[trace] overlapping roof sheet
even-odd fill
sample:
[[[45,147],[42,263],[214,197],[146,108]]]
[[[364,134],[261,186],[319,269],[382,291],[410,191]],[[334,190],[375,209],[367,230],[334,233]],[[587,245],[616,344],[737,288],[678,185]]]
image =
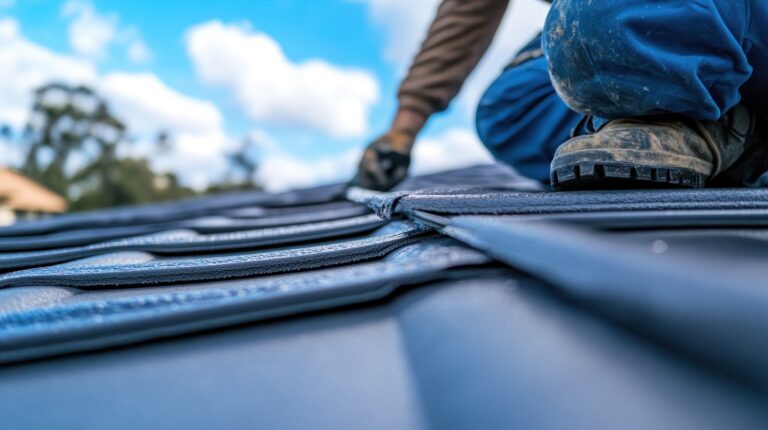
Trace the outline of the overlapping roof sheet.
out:
[[[184,202],[70,215],[0,229],[0,381],[0,415],[17,424],[81,423],[87,412],[77,409],[77,403],[102,404],[94,414],[104,420],[124,416],[116,426],[177,424],[191,428],[244,425],[255,409],[260,424],[285,428],[510,428],[764,428],[768,420],[768,265],[768,192],[761,190],[633,191],[549,193],[503,166],[485,166],[411,179],[390,194],[336,186],[279,194],[241,193]],[[174,394],[159,386],[195,391],[204,377],[207,389],[171,407],[184,417],[153,409]],[[35,401],[57,407],[50,420],[29,415]],[[126,402],[152,409],[154,414],[120,412],[118,406]],[[106,365],[124,377],[118,380],[98,370]],[[123,391],[109,404],[98,395]]]

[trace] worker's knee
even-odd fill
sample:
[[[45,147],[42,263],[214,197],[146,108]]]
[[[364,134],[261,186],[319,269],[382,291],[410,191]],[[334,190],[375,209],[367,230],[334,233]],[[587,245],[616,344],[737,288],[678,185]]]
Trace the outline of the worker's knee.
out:
[[[590,54],[594,44],[600,44],[601,34],[594,34],[594,25],[590,25],[589,21],[605,1],[585,2],[578,0],[561,0],[554,3],[546,22],[544,30],[544,50],[547,58],[553,86],[566,104],[576,111],[589,114],[595,114],[595,107],[600,105],[603,91],[599,81],[598,65],[594,62],[598,59]]]
[[[579,112],[604,117],[622,116],[624,112],[632,108],[621,104],[632,100],[624,100],[620,88],[611,88],[611,83],[604,80],[603,71],[616,70],[623,59],[625,39],[618,34],[621,9],[616,5],[625,1],[607,0],[593,0],[586,2],[579,0],[560,0],[555,2],[547,19],[544,31],[543,44],[553,85],[564,102],[573,109]]]

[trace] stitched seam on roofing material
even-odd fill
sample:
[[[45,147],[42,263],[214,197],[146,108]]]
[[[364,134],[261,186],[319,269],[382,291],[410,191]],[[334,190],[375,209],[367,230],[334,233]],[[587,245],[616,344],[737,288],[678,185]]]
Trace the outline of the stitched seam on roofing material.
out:
[[[76,266],[69,264],[30,269],[0,275],[0,287],[37,285],[48,283],[58,286],[88,287],[93,286],[114,287],[126,285],[138,285],[222,279],[301,270],[349,263],[382,256],[407,244],[415,242],[435,233],[429,228],[413,225],[403,232],[327,245],[280,251],[254,253],[223,257],[204,257],[192,259],[167,261],[153,261],[142,264],[110,265],[106,266]]]
[[[654,258],[634,247],[619,243],[614,238],[550,224],[504,222],[486,217],[456,217],[442,232],[474,247],[483,250],[517,268],[533,274],[551,283],[561,291],[609,318],[630,326],[675,349],[736,375],[751,383],[757,380],[763,389],[768,388],[768,375],[765,371],[768,360],[768,345],[764,341],[768,336],[768,295],[756,290],[753,281],[717,271],[701,263],[693,271],[690,261],[676,261]]]
[[[226,314],[218,315],[214,318],[203,320],[187,320],[174,325],[143,327],[139,330],[118,331],[117,333],[106,333],[96,337],[91,334],[86,338],[67,340],[63,343],[26,346],[19,349],[7,349],[0,352],[0,364],[4,364],[70,353],[80,352],[135,343],[150,340],[186,334],[206,330],[286,316],[307,312],[322,310],[376,300],[384,297],[393,290],[385,287],[380,290],[346,296],[339,299],[333,298],[322,301],[291,305],[284,308],[275,308],[236,314]],[[134,325],[142,321],[133,321]]]
[[[260,192],[240,192],[174,202],[112,209],[61,216],[55,218],[0,228],[0,237],[40,234],[83,227],[110,226],[154,222],[165,222],[218,214],[228,210],[258,205],[267,210],[276,207],[280,210],[290,207],[329,203],[341,200],[347,187],[344,183],[277,194],[271,194]],[[491,164],[407,179],[402,185],[414,190],[456,185],[478,188],[492,186],[508,189],[533,189],[539,187],[531,181],[522,177],[507,166],[499,164]]]
[[[394,212],[401,213],[416,210],[449,214],[475,214],[480,215],[564,213],[610,211],[665,210],[752,209],[768,209],[768,192],[764,190],[706,190],[708,191],[614,192],[507,193],[443,194],[431,193],[413,194],[399,198]]]
[[[213,233],[261,228],[272,228],[321,222],[363,216],[371,213],[370,208],[363,206],[353,211],[348,210],[340,211],[330,211],[312,212],[304,214],[296,214],[283,216],[279,215],[261,218],[234,218],[223,216],[213,216],[175,223],[170,227],[179,228],[189,228],[202,233]]]
[[[182,234],[171,234],[167,233],[116,240],[82,247],[65,248],[48,251],[37,251],[10,253],[0,253],[0,269],[19,269],[25,267],[53,264],[90,256],[105,252],[140,251],[174,254],[204,251],[215,251],[254,248],[270,245],[280,245],[295,242],[336,237],[372,230],[383,225],[384,221],[374,215],[361,217],[286,227],[210,235]]]
[[[353,279],[345,283],[363,285],[369,282],[391,282],[408,275],[435,272],[454,267],[490,263],[490,258],[474,250],[465,249],[458,253],[452,249],[458,246],[452,246],[428,253],[428,259],[416,257],[407,261],[381,261],[330,269],[321,269],[312,273],[278,275],[267,278],[244,279],[236,282],[243,283],[250,282],[259,286],[253,287],[241,286],[203,291],[164,293],[149,294],[145,297],[137,296],[104,300],[96,297],[99,293],[88,293],[94,296],[94,302],[90,302],[62,305],[29,311],[13,312],[0,315],[0,330],[10,330],[39,324],[55,323],[79,318],[83,316],[98,316],[122,315],[127,311],[149,311],[170,306],[177,308],[200,303],[210,305],[212,300],[241,302],[250,297],[258,301],[292,296],[314,291],[329,291],[341,287],[325,285],[335,282],[344,284],[346,279]],[[310,281],[303,281],[298,288],[286,289],[292,280],[301,280],[306,278]],[[9,333],[5,332],[0,335],[0,341],[7,337]],[[367,279],[364,283],[360,278]],[[382,279],[375,278],[383,275]]]
[[[52,248],[82,246],[134,236],[151,234],[168,230],[179,229],[190,229],[202,234],[215,234],[258,229],[284,227],[331,221],[364,216],[372,212],[367,206],[361,206],[354,210],[312,212],[300,216],[275,216],[255,219],[251,218],[208,217],[156,224],[150,224],[121,227],[105,227],[75,230],[67,230],[46,235],[0,237],[0,251],[20,251],[32,249],[48,249]]]
[[[147,298],[137,297],[83,304],[64,305],[64,309],[50,309],[5,316],[1,324],[5,339],[0,339],[0,363],[117,345],[235,324],[291,315],[308,311],[322,310],[381,299],[402,286],[450,278],[448,269],[485,264],[491,261],[487,256],[458,245],[440,245],[438,251],[429,251],[403,261],[397,260],[380,262],[339,269],[328,269],[318,272],[251,280],[257,284],[271,284],[271,296],[263,296],[264,288],[231,288],[200,294],[154,294]],[[286,285],[291,285],[291,279],[310,279],[310,283],[299,282],[300,288],[284,294]],[[20,334],[7,336],[20,328]],[[448,239],[436,239],[443,243]],[[143,304],[137,308],[130,305]]]
[[[345,188],[341,184],[294,191],[277,194],[270,194],[262,192],[248,192],[224,194],[205,198],[191,199],[177,202],[118,208],[60,216],[46,220],[21,223],[8,227],[0,227],[0,237],[36,234],[80,227],[91,227],[101,225],[110,226],[152,222],[162,222],[212,214],[218,211],[251,205],[276,206],[292,206],[331,202],[339,197]]]

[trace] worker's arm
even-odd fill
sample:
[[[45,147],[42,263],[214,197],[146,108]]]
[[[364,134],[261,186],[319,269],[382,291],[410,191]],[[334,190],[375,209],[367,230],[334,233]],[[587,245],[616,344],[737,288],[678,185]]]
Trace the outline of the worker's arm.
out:
[[[360,165],[357,183],[366,188],[388,190],[405,177],[410,163],[410,155],[415,138],[432,114],[446,109],[451,101],[458,93],[466,80],[490,45],[510,0],[443,0],[421,48],[400,88],[398,95],[399,106],[389,131],[370,145],[366,151]]]

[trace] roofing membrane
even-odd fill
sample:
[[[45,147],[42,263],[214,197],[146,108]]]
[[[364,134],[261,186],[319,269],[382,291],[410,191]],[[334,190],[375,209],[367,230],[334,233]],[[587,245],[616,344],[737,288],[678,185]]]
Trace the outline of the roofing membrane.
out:
[[[15,428],[88,427],[243,427],[247,422],[282,428],[651,428],[764,428],[768,422],[768,294],[764,289],[768,251],[768,192],[761,190],[632,191],[551,193],[498,164],[410,179],[393,192],[382,194],[338,185],[281,194],[241,193],[184,202],[72,215],[0,229],[0,417]],[[52,406],[48,418],[34,414],[35,401]],[[79,410],[77,404],[100,404],[99,410]],[[143,405],[140,412],[119,409],[124,404]]]

